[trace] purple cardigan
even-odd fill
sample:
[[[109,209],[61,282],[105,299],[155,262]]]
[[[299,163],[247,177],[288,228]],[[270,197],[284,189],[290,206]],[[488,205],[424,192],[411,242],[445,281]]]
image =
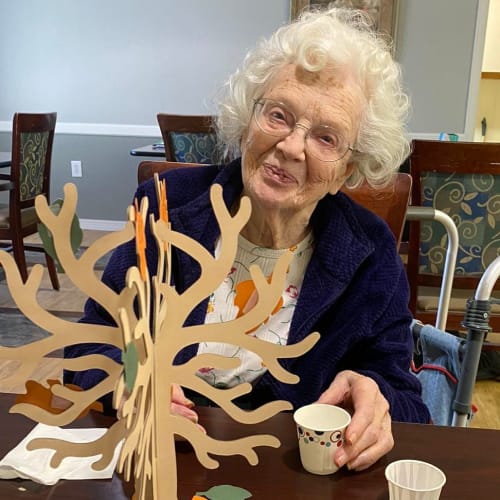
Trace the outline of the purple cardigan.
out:
[[[322,337],[309,352],[298,358],[280,360],[283,366],[300,377],[299,384],[283,384],[267,372],[256,385],[250,396],[253,406],[277,399],[289,400],[295,408],[315,401],[341,370],[350,369],[374,379],[389,402],[392,419],[398,421],[429,423],[429,411],[421,399],[421,387],[415,376],[409,372],[413,348],[410,326],[411,318],[408,308],[408,286],[405,272],[392,235],[385,222],[343,194],[328,195],[318,203],[311,220],[315,238],[315,248],[306,272],[290,328],[288,343],[296,343],[313,331],[319,331]],[[209,186],[214,183],[222,184],[225,202],[229,207],[241,195],[242,187],[240,159],[224,167],[216,166],[172,170],[163,175],[167,179],[169,216],[173,228],[196,240],[213,253],[218,233],[218,227],[209,200]],[[103,281],[116,291],[123,289],[126,270],[136,263],[134,243],[130,242],[119,247],[112,256],[104,272]],[[184,253],[173,251],[172,268],[175,285],[180,292],[189,287],[199,276],[199,264]],[[99,344],[79,344],[65,349],[65,357],[76,357],[93,352],[105,354],[120,361],[121,352],[112,346]],[[86,389],[96,384],[105,375],[95,369],[83,372],[66,372],[65,379]],[[82,323],[110,324],[111,320],[103,307],[88,299]],[[153,182],[149,181],[138,187],[136,197],[149,196],[151,212],[158,214]],[[208,298],[192,311],[185,324],[203,324]],[[152,236],[148,234],[147,251],[148,266],[154,269],[157,256]],[[196,345],[184,349],[177,356],[176,363],[183,363],[196,354]]]

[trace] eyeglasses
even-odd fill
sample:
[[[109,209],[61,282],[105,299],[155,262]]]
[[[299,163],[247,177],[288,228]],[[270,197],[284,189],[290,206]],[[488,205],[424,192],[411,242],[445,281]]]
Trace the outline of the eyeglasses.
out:
[[[297,122],[295,114],[289,110],[287,106],[281,102],[266,98],[262,98],[255,101],[253,113],[254,119],[258,126],[264,133],[277,137],[284,138],[293,132],[296,127],[302,128],[305,132],[305,147],[308,153],[315,158],[327,162],[332,162],[340,160],[346,155],[348,151],[354,151],[354,149],[339,132],[329,126],[322,125],[318,125],[308,128]]]

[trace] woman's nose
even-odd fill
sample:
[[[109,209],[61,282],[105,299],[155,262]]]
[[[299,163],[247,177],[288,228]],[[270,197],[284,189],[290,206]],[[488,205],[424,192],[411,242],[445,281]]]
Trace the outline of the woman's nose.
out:
[[[276,148],[284,155],[286,159],[305,161],[305,146],[307,131],[305,127],[298,123],[293,130],[276,144]]]

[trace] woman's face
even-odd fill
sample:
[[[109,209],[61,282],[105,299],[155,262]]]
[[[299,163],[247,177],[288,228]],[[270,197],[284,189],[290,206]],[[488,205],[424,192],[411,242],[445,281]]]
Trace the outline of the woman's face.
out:
[[[308,149],[305,145],[305,138],[308,128],[327,125],[339,132],[351,146],[355,143],[364,99],[362,92],[349,76],[330,69],[314,73],[308,72],[290,64],[279,71],[261,97],[281,102],[295,115],[297,126],[287,137],[280,138],[263,132],[252,117],[247,131],[242,138],[242,171],[245,194],[250,197],[254,208],[285,211],[291,215],[303,213],[308,220],[318,201],[328,193],[335,194],[349,176],[354,166],[349,163],[351,155],[349,150],[341,160],[330,162],[322,161],[308,154]]]

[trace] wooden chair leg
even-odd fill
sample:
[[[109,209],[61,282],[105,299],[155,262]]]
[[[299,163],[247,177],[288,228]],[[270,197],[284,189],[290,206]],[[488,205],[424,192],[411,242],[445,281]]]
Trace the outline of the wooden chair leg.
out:
[[[53,259],[48,254],[44,252],[45,254],[47,267],[49,274],[52,286],[53,286],[54,290],[59,290],[60,288],[56,267]]]
[[[28,277],[26,261],[25,256],[25,251],[23,239],[22,235],[14,235],[12,239],[12,246],[14,258],[16,262],[21,275],[21,277],[24,283],[26,282]]]

